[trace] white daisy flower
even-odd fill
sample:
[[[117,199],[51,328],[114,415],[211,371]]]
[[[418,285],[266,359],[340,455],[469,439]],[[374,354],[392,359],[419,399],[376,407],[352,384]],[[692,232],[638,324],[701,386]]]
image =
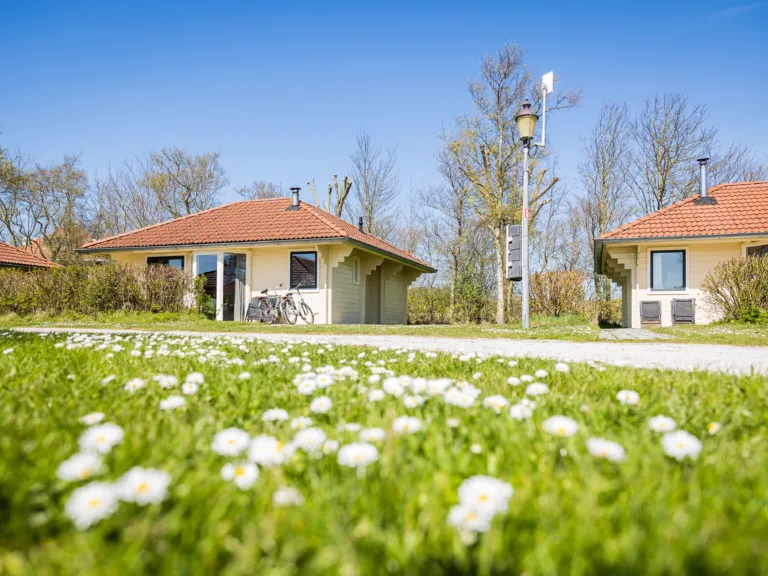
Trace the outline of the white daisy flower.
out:
[[[526,374],[520,376],[520,381],[523,382],[527,382],[529,383],[534,381],[534,377],[530,375]]]
[[[386,393],[396,397],[400,397],[404,393],[405,389],[402,385],[397,378],[390,377],[390,378],[385,379],[382,385],[382,388]]]
[[[214,438],[211,447],[214,452],[220,455],[227,456],[236,456],[243,452],[248,446],[250,438],[248,433],[238,428],[227,428],[217,433]]]
[[[104,386],[115,380],[116,376],[113,374],[106,377],[101,380],[101,385]]]
[[[161,375],[163,374],[152,377],[160,387],[166,389],[175,387],[178,383],[178,379],[174,376],[170,375]]]
[[[514,360],[510,360],[507,365],[511,368],[516,367],[518,364],[518,362]]]
[[[618,443],[600,438],[589,438],[586,442],[587,450],[594,456],[612,461],[613,462],[619,462],[625,460],[625,449]]]
[[[649,427],[652,431],[661,432],[668,432],[674,430],[676,427],[676,422],[672,418],[662,415],[650,418],[648,423]]]
[[[530,418],[533,414],[533,410],[532,408],[521,403],[519,403],[512,406],[511,407],[509,412],[511,417],[516,420],[522,420]]]
[[[463,532],[476,533],[486,533],[490,528],[494,513],[486,510],[480,510],[472,506],[468,506],[459,504],[452,507],[449,512],[448,519],[448,524]]]
[[[104,413],[99,412],[95,412],[86,415],[80,418],[79,421],[89,426],[95,425],[100,422],[104,419]]]
[[[304,395],[311,395],[317,388],[317,382],[313,379],[309,378],[303,380],[297,384],[297,390],[299,394]]]
[[[477,455],[482,453],[483,449],[481,445],[477,443],[475,443],[470,446],[470,450],[473,454]]]
[[[569,365],[567,363],[559,362],[557,363],[556,363],[554,367],[556,371],[563,373],[568,373],[570,369]]]
[[[549,389],[547,385],[543,383],[538,382],[534,382],[526,387],[525,394],[531,396],[536,396],[543,395],[549,393]]]
[[[255,483],[259,475],[258,467],[253,463],[247,461],[243,461],[235,464],[229,463],[224,466],[221,471],[221,475],[224,480],[231,481],[240,489],[248,489]]]
[[[159,404],[160,411],[161,410],[167,411],[176,409],[185,406],[185,399],[181,396],[175,395],[171,395],[165,399],[161,400]]]
[[[186,395],[193,395],[198,392],[199,386],[196,382],[192,382],[185,382],[181,388],[182,393]]]
[[[548,376],[548,372],[546,370],[540,369],[535,371],[534,376],[537,378],[545,378]]]
[[[362,427],[359,423],[347,423],[340,426],[339,429],[344,431],[356,433],[360,431]]]
[[[470,477],[461,484],[458,490],[459,503],[464,506],[471,507],[479,511],[489,512],[493,514],[507,511],[510,498],[513,494],[513,489],[511,485],[495,478],[479,475]]]
[[[316,378],[317,386],[320,388],[326,388],[333,384],[334,380],[333,376],[328,373],[319,373]]]
[[[238,377],[239,380],[247,380],[251,378],[252,376],[250,372],[244,371],[239,374]]]
[[[370,384],[374,384],[380,382],[381,378],[381,375],[377,374],[372,374],[372,375],[368,377],[367,382]]]
[[[104,454],[108,453],[113,447],[121,442],[125,433],[121,427],[111,423],[106,423],[90,427],[84,431],[78,441],[81,451],[86,452]]]
[[[507,379],[507,384],[514,386],[516,386],[520,385],[521,381],[519,378],[512,376]]]
[[[167,490],[171,480],[170,476],[167,472],[151,468],[146,469],[137,466],[132,468],[116,482],[115,489],[120,499],[124,501],[133,502],[142,506],[161,502],[167,498]]]
[[[662,445],[666,454],[678,460],[683,460],[687,457],[692,459],[696,459],[702,448],[702,443],[694,436],[682,430],[675,431],[666,433],[662,438]]]
[[[310,411],[314,413],[327,413],[332,407],[332,403],[331,399],[327,396],[321,396],[314,399],[310,404]]]
[[[327,438],[325,432],[318,428],[314,428],[310,427],[299,431],[294,437],[293,444],[298,448],[300,448],[309,453],[316,453],[320,452]]]
[[[498,395],[492,395],[484,398],[483,402],[483,406],[491,409],[498,414],[509,404],[508,400],[502,396]]]
[[[292,443],[285,444],[272,436],[261,435],[254,438],[251,442],[248,451],[248,458],[262,466],[267,467],[272,467],[281,465],[292,456],[296,448]]]
[[[199,385],[204,383],[204,374],[197,372],[192,372],[186,376],[185,381],[186,383],[190,383]]]
[[[273,495],[273,504],[276,506],[281,507],[301,505],[304,503],[304,499],[298,489],[291,487],[280,487]]]
[[[571,437],[578,431],[578,424],[571,418],[564,416],[554,416],[542,422],[542,426],[545,431],[551,434],[561,437]]]
[[[379,456],[378,450],[371,444],[359,442],[360,443],[353,443],[343,446],[338,452],[337,460],[340,465],[356,468],[363,468],[377,460]]]
[[[112,484],[100,482],[92,482],[73,491],[65,506],[65,512],[79,530],[84,530],[113,514],[118,508],[118,497]]]
[[[386,432],[381,428],[368,428],[360,431],[360,437],[362,441],[367,442],[375,442],[383,440],[386,436]]]
[[[311,418],[307,417],[297,417],[292,420],[290,424],[291,428],[295,430],[299,430],[310,427],[313,422]]]
[[[129,392],[132,393],[144,387],[146,382],[140,378],[135,378],[130,380],[125,384],[124,389]]]
[[[12,348],[6,348],[8,349],[4,349],[3,352],[4,355],[8,355],[12,353],[14,349]]]
[[[339,442],[332,439],[330,439],[325,441],[322,448],[322,452],[325,454],[329,454],[337,452],[339,447]]]
[[[420,431],[422,427],[422,423],[418,418],[406,416],[402,416],[394,420],[392,427],[393,430],[396,434],[413,433]]]
[[[448,418],[446,421],[446,425],[450,428],[456,428],[460,426],[460,420],[456,418]]]
[[[631,405],[635,405],[639,403],[640,397],[638,393],[634,391],[630,390],[621,390],[616,397],[621,404]]]
[[[475,379],[480,379],[482,377],[482,373],[481,372],[477,372],[473,374],[472,378]]]
[[[379,389],[375,389],[368,392],[368,398],[370,402],[377,402],[384,399],[386,395],[384,391]]]
[[[718,422],[711,422],[711,423],[707,425],[707,430],[710,435],[714,435],[718,433],[719,432],[721,428],[721,424]]]
[[[422,396],[418,395],[409,395],[404,397],[403,404],[408,408],[415,408],[420,406],[424,404],[425,400]]]
[[[261,419],[266,422],[270,422],[283,421],[288,420],[289,416],[287,411],[283,409],[277,408],[272,408],[265,411]]]
[[[103,471],[101,457],[93,453],[79,453],[72,456],[60,464],[57,470],[57,477],[65,481],[80,481],[85,480],[95,475],[99,474]]]

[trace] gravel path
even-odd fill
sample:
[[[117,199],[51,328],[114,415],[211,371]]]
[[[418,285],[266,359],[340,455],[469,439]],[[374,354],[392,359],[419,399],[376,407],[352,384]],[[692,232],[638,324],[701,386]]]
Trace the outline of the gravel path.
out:
[[[757,374],[768,375],[768,347],[753,347],[703,344],[595,342],[575,342],[543,340],[478,339],[441,338],[389,335],[310,335],[288,334],[257,334],[245,332],[226,332],[160,331],[166,334],[180,336],[221,336],[254,337],[279,342],[304,342],[361,345],[379,347],[401,347],[447,353],[487,353],[518,357],[532,357],[573,362],[595,361],[614,365],[647,368],[689,370],[701,370],[742,375]],[[87,329],[76,328],[16,328],[19,332],[147,333],[142,330]]]

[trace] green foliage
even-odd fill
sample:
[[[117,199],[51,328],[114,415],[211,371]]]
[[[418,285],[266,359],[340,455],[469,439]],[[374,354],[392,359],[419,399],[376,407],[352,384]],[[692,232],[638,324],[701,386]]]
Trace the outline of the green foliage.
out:
[[[738,320],[743,323],[752,324],[768,324],[768,311],[765,310],[756,306],[749,307],[749,309],[742,313]]]
[[[585,298],[584,277],[581,273],[570,271],[546,271],[532,274],[530,278],[531,313],[552,316],[559,316],[565,314],[582,314]]]
[[[594,300],[586,302],[584,306],[593,321],[602,326],[620,326],[622,321],[622,299],[608,301],[602,300]]]
[[[444,324],[450,322],[450,289],[443,287],[415,287],[408,290],[408,324]]]
[[[292,381],[302,364],[288,364],[288,356],[303,356],[313,366],[344,366],[356,359],[363,383],[371,373],[357,355],[367,349],[298,344],[285,353],[270,343],[200,339],[197,344],[243,360],[253,377],[239,381],[240,366],[172,355],[130,356],[136,341],[142,351],[159,348],[155,337],[129,338],[113,357],[93,348],[55,348],[64,337],[0,336],[0,351],[13,347],[11,354],[0,354],[0,498],[4,516],[0,526],[0,564],[5,572],[24,574],[377,574],[385,572],[409,574],[759,574],[768,572],[768,522],[762,497],[768,492],[765,378],[573,365],[567,375],[553,370],[552,362],[521,358],[515,369],[494,360],[463,362],[444,354],[432,359],[418,353],[414,363],[392,349],[374,355],[396,374],[471,380],[485,395],[502,394],[514,403],[524,397],[524,388],[507,386],[506,377],[547,369],[550,394],[539,397],[532,420],[518,422],[478,404],[465,411],[434,397],[417,409],[405,410],[401,399],[389,396],[374,405],[358,392],[356,381],[340,381],[325,390],[334,404],[328,415],[309,414],[309,398],[297,395]],[[310,415],[318,427],[343,444],[357,441],[358,434],[337,430],[342,421],[390,430],[394,417],[407,413],[423,420],[423,431],[402,437],[389,434],[379,445],[380,459],[361,474],[338,465],[334,456],[311,458],[299,451],[284,467],[262,468],[254,487],[242,491],[220,477],[221,466],[234,459],[215,455],[210,448],[214,433],[231,426],[289,441],[295,433],[287,423],[263,423],[260,415],[270,407],[284,407],[292,417]],[[63,513],[75,484],[56,479],[57,466],[78,451],[77,440],[86,427],[77,418],[97,410],[126,431],[124,441],[103,458],[107,470],[97,480],[113,482],[133,466],[156,467],[171,475],[168,501],[144,507],[123,502],[112,516],[79,533]],[[461,481],[479,473],[509,482],[515,490],[508,509],[474,545],[466,545],[446,520]],[[649,417],[668,414],[684,429],[700,438],[704,448],[697,461],[679,462],[663,455],[659,434],[647,429]],[[179,391],[161,389],[151,376],[163,373],[183,378],[192,371],[203,372],[206,384],[177,411],[158,411],[159,400]],[[620,442],[627,451],[627,461],[615,464],[589,456],[584,442],[593,435]],[[576,419],[580,429],[573,438],[559,439],[542,432],[541,421],[558,413]],[[307,501],[302,506],[281,508],[272,505],[273,492],[285,484],[299,489]],[[614,396],[624,387],[638,391],[642,400],[638,406],[620,405]],[[130,395],[122,386],[135,376],[146,379],[147,386]],[[707,424],[721,421],[723,430],[710,437]],[[253,363],[277,353],[283,362]],[[461,420],[457,428],[447,427],[448,417]],[[115,380],[103,386],[101,380],[112,373]],[[180,346],[168,338],[171,352]]]
[[[93,314],[118,311],[181,312],[187,309],[185,301],[191,295],[196,303],[202,300],[202,287],[197,281],[193,283],[183,271],[171,267],[154,265],[145,267],[130,266],[118,263],[96,266],[72,266],[42,270],[26,271],[15,269],[0,269],[0,313],[13,313],[21,316],[33,314],[59,315],[66,314]]]
[[[711,308],[725,320],[743,321],[754,316],[754,309],[768,310],[768,257],[740,256],[717,264],[706,276],[701,286],[707,303]],[[757,318],[761,317],[758,312]]]

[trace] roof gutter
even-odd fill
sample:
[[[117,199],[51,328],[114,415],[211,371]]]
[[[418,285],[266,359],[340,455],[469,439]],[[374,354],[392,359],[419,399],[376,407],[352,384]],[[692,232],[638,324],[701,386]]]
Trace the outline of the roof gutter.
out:
[[[184,244],[149,246],[105,248],[80,248],[75,251],[79,253],[90,254],[121,252],[152,252],[168,250],[188,250],[214,248],[242,248],[268,246],[292,245],[309,243],[320,244],[350,243],[367,251],[377,253],[425,272],[433,273],[437,270],[429,266],[402,257],[391,252],[386,251],[348,237],[328,237],[326,238],[314,238],[283,240],[215,243],[195,244]]]

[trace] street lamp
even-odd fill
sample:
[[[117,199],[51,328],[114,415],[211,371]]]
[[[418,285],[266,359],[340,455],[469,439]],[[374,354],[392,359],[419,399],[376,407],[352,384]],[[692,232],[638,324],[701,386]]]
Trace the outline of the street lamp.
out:
[[[530,214],[528,193],[529,179],[529,156],[531,146],[545,147],[546,129],[546,95],[553,92],[554,76],[552,72],[543,75],[541,87],[543,109],[542,136],[542,142],[534,144],[533,142],[536,125],[539,118],[531,109],[531,103],[527,99],[523,104],[521,112],[514,117],[518,128],[520,140],[523,144],[524,159],[523,174],[523,192],[522,205],[520,254],[522,289],[522,327],[527,330],[530,325],[529,302],[529,236],[528,231]]]

